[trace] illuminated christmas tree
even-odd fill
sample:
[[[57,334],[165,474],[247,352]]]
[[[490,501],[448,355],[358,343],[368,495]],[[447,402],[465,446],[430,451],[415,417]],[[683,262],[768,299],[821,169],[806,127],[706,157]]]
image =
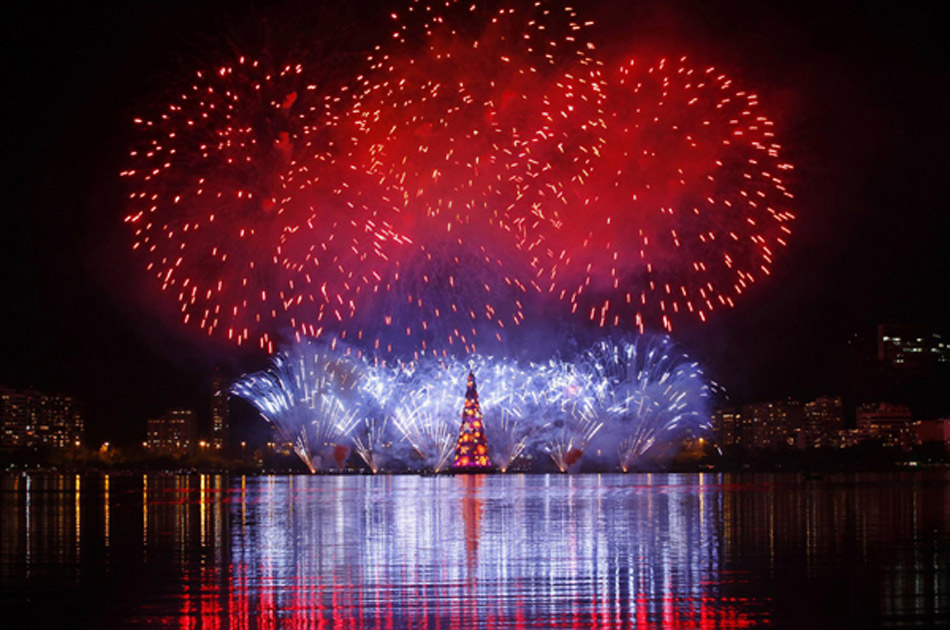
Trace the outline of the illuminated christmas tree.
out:
[[[467,469],[487,468],[491,465],[489,457],[483,424],[483,417],[480,409],[474,374],[470,372],[468,376],[466,398],[462,414],[462,420],[453,467]]]

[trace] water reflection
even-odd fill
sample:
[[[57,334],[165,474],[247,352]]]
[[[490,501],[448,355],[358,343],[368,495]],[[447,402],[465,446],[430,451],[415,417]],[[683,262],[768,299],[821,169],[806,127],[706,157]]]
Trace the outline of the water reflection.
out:
[[[805,623],[815,627],[932,624],[949,620],[950,487],[945,476],[860,476],[805,483],[795,476],[682,475],[379,477],[334,476],[252,477],[148,475],[124,476],[25,475],[0,477],[2,524],[0,575],[5,609],[25,595],[40,607],[51,584],[80,608],[69,615],[76,624],[100,627],[146,624],[190,628],[645,628],[738,628]],[[94,589],[123,593],[121,598],[95,595],[96,606],[81,605]]]

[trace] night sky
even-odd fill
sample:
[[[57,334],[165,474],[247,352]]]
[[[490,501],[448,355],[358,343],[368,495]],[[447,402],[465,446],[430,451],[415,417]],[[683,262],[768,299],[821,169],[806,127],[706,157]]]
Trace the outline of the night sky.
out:
[[[848,340],[855,334],[871,337],[878,322],[921,323],[948,330],[948,220],[944,191],[947,181],[947,68],[939,62],[947,14],[940,3],[861,3],[791,2],[616,2],[579,9],[596,20],[606,48],[621,50],[630,43],[686,55],[721,68],[759,93],[764,109],[778,119],[787,158],[797,167],[793,181],[798,219],[792,241],[767,282],[758,284],[733,310],[716,312],[708,325],[680,324],[674,334],[739,401],[844,392],[851,360]],[[168,314],[168,303],[130,254],[130,241],[122,223],[125,186],[118,175],[132,138],[132,118],[142,113],[175,80],[211,51],[226,51],[226,33],[245,33],[249,22],[293,11],[281,3],[214,2],[194,8],[191,2],[106,2],[54,11],[37,3],[19,3],[4,9],[6,178],[11,196],[2,233],[3,342],[0,348],[0,384],[74,394],[85,402],[90,438],[139,441],[147,418],[175,405],[191,405],[206,415],[209,371],[220,363],[235,372],[260,367],[262,357],[203,342]],[[352,12],[340,11],[336,19],[356,23]],[[371,3],[360,4],[359,16],[375,12]],[[394,3],[378,3],[381,16]]]

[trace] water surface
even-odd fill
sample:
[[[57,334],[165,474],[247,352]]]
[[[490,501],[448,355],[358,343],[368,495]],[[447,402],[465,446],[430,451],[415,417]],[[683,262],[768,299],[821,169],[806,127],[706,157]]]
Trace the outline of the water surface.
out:
[[[286,628],[368,629],[429,628],[798,628],[937,627],[950,622],[950,474],[843,475],[810,482],[796,475],[727,475],[711,474],[539,476],[506,475],[443,477],[392,476],[60,475],[7,475],[0,477],[0,593],[4,627],[37,627],[48,622],[67,627]]]

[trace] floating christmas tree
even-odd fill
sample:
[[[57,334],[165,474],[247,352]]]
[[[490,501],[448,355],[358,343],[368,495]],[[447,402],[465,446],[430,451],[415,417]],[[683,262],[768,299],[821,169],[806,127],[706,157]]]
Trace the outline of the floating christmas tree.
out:
[[[480,409],[474,374],[470,372],[468,376],[466,398],[462,414],[462,420],[453,467],[460,469],[478,469],[491,467],[483,425],[483,417]]]

